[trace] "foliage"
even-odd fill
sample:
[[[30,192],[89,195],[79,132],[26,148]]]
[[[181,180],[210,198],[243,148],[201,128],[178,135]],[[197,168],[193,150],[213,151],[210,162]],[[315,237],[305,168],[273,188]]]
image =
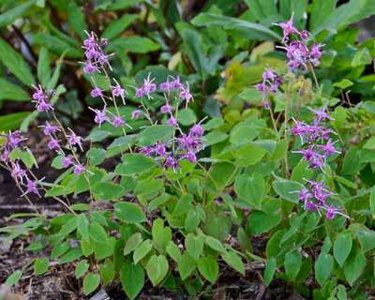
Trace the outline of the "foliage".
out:
[[[41,254],[33,263],[35,277],[45,274],[54,262],[74,265],[76,279],[82,281],[82,293],[87,295],[114,282],[119,283],[130,300],[136,298],[148,282],[176,293],[182,290],[192,296],[208,291],[221,277],[224,268],[230,267],[241,276],[248,272],[247,263],[255,259],[265,265],[263,279],[266,287],[276,278],[289,282],[297,292],[310,299],[366,299],[369,287],[374,288],[375,215],[374,164],[375,160],[374,113],[374,77],[367,72],[375,54],[373,38],[358,44],[359,30],[347,26],[375,13],[370,0],[352,0],[336,7],[336,1],[269,1],[247,0],[245,9],[238,15],[237,1],[210,1],[188,22],[182,13],[178,1],[102,1],[82,4],[78,1],[30,1],[14,4],[10,0],[1,5],[0,27],[6,34],[0,41],[2,70],[0,101],[5,105],[11,101],[23,101],[29,110],[0,116],[0,128],[5,134],[2,140],[2,166],[9,169],[23,195],[54,199],[64,206],[67,212],[53,218],[31,214],[22,225],[9,225],[0,229],[1,238],[12,240],[31,234],[34,242],[25,249]],[[43,131],[49,140],[48,147],[57,154],[50,166],[59,174],[52,184],[36,179],[29,173],[38,166],[32,152],[26,147],[20,132],[7,133],[19,127],[24,131],[39,120],[45,120]],[[288,42],[279,43],[285,34],[276,23],[289,19],[293,15],[298,35],[306,28],[312,33],[303,43],[310,52],[315,42],[324,44],[319,68],[310,54],[297,69],[288,68],[284,54],[275,45],[291,49]],[[317,167],[300,152],[310,146],[320,150],[324,143],[308,134],[295,134],[297,121],[329,131],[329,137],[336,141],[332,155],[326,155]],[[312,182],[324,183],[329,205],[311,208],[300,194]],[[80,107],[82,115],[90,115],[95,122],[85,140],[66,127],[80,117],[80,112],[69,107]],[[266,239],[266,248],[256,252],[251,245],[255,239]],[[18,270],[8,277],[6,284],[13,285],[21,278],[23,270]],[[323,123],[317,121],[317,111],[329,113]],[[83,30],[98,27],[102,33],[99,37]],[[33,84],[35,88],[32,98],[37,110],[33,109],[28,95]],[[66,200],[78,197],[84,202],[68,205]],[[96,54],[90,56],[88,43],[95,43]],[[98,67],[100,72],[88,72],[88,64]],[[177,83],[177,88],[169,87],[170,82]],[[306,281],[314,281],[309,290]],[[57,121],[67,115],[70,120]],[[108,39],[107,47],[100,38]]]

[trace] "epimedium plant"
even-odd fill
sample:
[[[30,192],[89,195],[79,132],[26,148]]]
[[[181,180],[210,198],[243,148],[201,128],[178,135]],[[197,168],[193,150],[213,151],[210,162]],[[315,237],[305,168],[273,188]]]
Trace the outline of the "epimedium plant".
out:
[[[264,264],[263,282],[268,286],[274,278],[286,280],[301,294],[316,299],[366,298],[366,288],[374,286],[373,266],[374,262],[375,233],[372,229],[375,210],[375,193],[373,189],[373,142],[371,113],[360,104],[346,109],[325,96],[313,72],[320,62],[322,45],[313,42],[310,34],[295,27],[292,19],[278,25],[284,30],[281,49],[286,51],[287,63],[274,70],[267,67],[257,88],[261,106],[255,105],[241,112],[227,111],[223,118],[199,119],[188,104],[194,100],[189,85],[178,77],[155,78],[148,72],[138,84],[131,83],[126,87],[111,75],[111,55],[105,51],[106,41],[89,32],[83,43],[85,59],[82,68],[92,82],[91,96],[102,102],[102,107],[91,108],[97,125],[85,139],[63,125],[54,112],[54,92],[39,84],[32,96],[37,111],[47,118],[41,129],[48,139],[48,148],[57,154],[51,165],[62,173],[52,184],[37,178],[32,171],[37,162],[24,144],[25,137],[18,131],[4,135],[1,158],[2,166],[8,169],[26,200],[32,203],[31,195],[41,198],[53,198],[66,208],[67,213],[48,219],[36,209],[36,215],[21,225],[10,225],[1,229],[4,238],[13,239],[32,232],[35,239],[26,250],[37,252],[48,249],[49,256],[37,258],[33,263],[36,277],[48,271],[51,261],[74,264],[76,278],[82,280],[82,292],[88,296],[98,288],[119,280],[127,296],[132,299],[137,297],[147,282],[177,292],[182,289],[193,296],[215,284],[224,268],[222,262],[244,276],[249,261],[256,260]],[[251,240],[267,238],[265,251],[253,250]],[[15,284],[22,274],[20,269],[7,278],[7,284]],[[82,201],[71,205],[68,200],[78,195]],[[305,93],[309,94],[309,103],[301,102]],[[126,104],[130,97],[139,107]],[[105,165],[110,160],[116,163],[112,169]],[[312,281],[310,289],[305,287],[308,280]],[[114,139],[109,145],[104,142],[108,139]],[[359,133],[353,138],[354,127]]]

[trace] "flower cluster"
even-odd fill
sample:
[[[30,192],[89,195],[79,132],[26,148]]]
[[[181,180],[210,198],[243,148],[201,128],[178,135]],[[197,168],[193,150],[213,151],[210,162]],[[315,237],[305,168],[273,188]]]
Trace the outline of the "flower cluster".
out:
[[[0,162],[4,164],[6,168],[10,171],[11,175],[16,182],[18,186],[23,192],[23,196],[30,194],[34,194],[41,197],[38,187],[38,184],[36,180],[34,180],[32,174],[27,172],[27,170],[23,168],[21,160],[17,159],[11,159],[10,155],[12,151],[19,148],[23,148],[22,143],[27,139],[22,136],[21,131],[15,131],[13,132],[9,132],[5,137],[6,141],[4,146],[0,150]]]
[[[103,49],[107,44],[107,39],[98,39],[94,32],[87,33],[88,36],[83,42],[84,55],[86,59],[83,70],[88,74],[101,72],[101,68],[107,67],[106,66],[110,67],[108,56],[104,53]]]
[[[293,24],[293,15],[287,22],[283,22],[275,25],[281,26],[283,33],[283,37],[282,41],[283,46],[279,47],[287,52],[288,64],[290,70],[295,71],[293,70],[303,69],[307,70],[310,63],[314,66],[318,66],[320,62],[321,53],[321,49],[322,45],[315,43],[308,47],[307,42],[310,35],[308,31],[304,30],[300,32]],[[297,37],[297,40],[291,40],[291,36]]]
[[[281,77],[276,74],[274,70],[268,68],[263,72],[262,77],[262,82],[256,85],[256,89],[261,92],[265,95],[269,93],[273,93],[277,91],[278,91],[279,88],[282,82],[282,81]]]
[[[37,111],[40,112],[48,112],[53,110],[53,106],[50,102],[50,96],[53,95],[53,91],[49,92],[45,91],[40,85],[38,86],[34,86],[34,92],[32,96],[33,102],[35,103]]]
[[[325,212],[326,219],[333,219],[336,214],[341,214],[339,210],[335,207],[327,203],[328,198],[334,194],[327,189],[322,182],[314,181],[307,181],[308,185],[308,188],[304,187],[299,193],[299,200],[303,202],[305,210],[313,211],[317,211],[320,213]]]
[[[305,147],[297,151],[294,151],[294,153],[302,154],[304,160],[308,162],[310,167],[314,169],[318,168],[322,169],[328,158],[332,155],[340,152],[336,150],[334,144],[335,144],[329,136],[334,133],[331,129],[325,127],[322,122],[326,120],[331,120],[331,117],[326,113],[325,109],[320,109],[318,110],[313,110],[315,117],[312,124],[306,124],[302,122],[295,120],[295,126],[291,129],[291,133],[296,136],[299,136],[303,145],[307,145]]]
[[[188,133],[183,133],[178,137],[174,139],[171,143],[157,143],[153,145],[141,148],[140,152],[147,156],[154,157],[162,162],[163,166],[166,168],[177,169],[180,161],[185,159],[193,163],[197,162],[197,158],[196,154],[203,148],[204,144],[202,139],[204,132],[203,128],[200,124],[196,124],[191,127]]]
[[[152,98],[151,94],[158,90],[164,93],[169,94],[172,92],[176,92],[181,100],[186,101],[187,104],[191,102],[193,97],[190,91],[189,84],[182,84],[179,77],[175,78],[171,77],[157,86],[154,82],[155,78],[150,78],[150,73],[146,79],[145,77],[143,84],[136,89],[135,96],[139,98],[147,96],[148,99]]]

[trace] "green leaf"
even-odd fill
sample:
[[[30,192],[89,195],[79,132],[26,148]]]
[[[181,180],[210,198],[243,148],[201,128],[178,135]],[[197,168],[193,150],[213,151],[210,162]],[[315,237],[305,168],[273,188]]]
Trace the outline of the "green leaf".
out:
[[[325,253],[321,253],[315,263],[315,277],[318,283],[322,286],[323,286],[326,281],[330,276],[332,272],[334,263],[333,257],[329,254]]]
[[[301,255],[299,251],[294,250],[287,253],[286,253],[285,257],[284,262],[285,271],[287,276],[294,281],[296,278],[301,268],[302,263],[302,259]]]
[[[104,284],[108,284],[112,282],[114,278],[116,273],[115,270],[115,266],[113,262],[111,260],[107,259],[104,264],[100,265],[99,272]]]
[[[102,130],[92,130],[89,135],[88,135],[86,139],[92,142],[98,142],[102,141],[111,135],[111,132]]]
[[[136,264],[144,258],[152,249],[152,244],[150,240],[145,240],[136,248],[133,254],[133,259],[135,264]]]
[[[127,135],[115,139],[108,147],[107,149],[107,153],[106,157],[109,158],[114,156],[120,153],[127,151],[131,145],[133,145],[136,136],[134,135]],[[102,140],[106,138],[106,137],[111,134],[105,131],[100,131],[92,132],[95,135],[90,138],[93,138],[97,140]]]
[[[209,247],[218,252],[222,253],[226,253],[226,251],[222,244],[219,240],[215,238],[210,236],[206,236],[205,238],[205,242]]]
[[[146,270],[147,274],[151,281],[153,285],[154,286],[158,285],[164,279],[168,272],[169,267],[168,262],[165,256],[163,255],[153,255],[149,260],[146,266]]]
[[[372,59],[370,52],[368,48],[365,48],[357,50],[352,61],[351,66],[354,67],[362,66],[367,65],[371,63]]]
[[[116,48],[123,50],[121,51],[125,51],[133,53],[146,53],[155,51],[159,49],[160,47],[161,46],[150,39],[145,37],[135,36],[129,36],[127,37],[121,37],[113,40],[107,47],[109,51],[112,51],[118,49]]]
[[[175,129],[174,127],[167,125],[156,125],[147,128],[140,133],[139,136],[139,142],[140,146],[147,146],[155,144],[157,142],[162,142],[170,140],[174,133]]]
[[[327,30],[331,33],[336,33],[338,29],[365,18],[375,13],[375,8],[372,0],[352,0],[340,6],[334,10],[327,16],[319,24],[312,33],[315,35],[324,30]],[[322,9],[322,7],[319,8]]]
[[[32,153],[29,149],[23,150],[19,148],[15,148],[10,154],[9,157],[12,161],[19,159],[23,162],[28,169],[30,169],[34,166],[38,167],[37,162],[33,154]]]
[[[34,274],[37,275],[41,275],[47,272],[49,267],[49,262],[48,258],[36,258],[34,262]]]
[[[122,163],[118,165],[117,166],[115,170],[115,174],[125,176],[138,174],[149,170],[156,166],[154,159],[145,156],[141,154],[137,154],[129,153],[130,154],[125,154],[123,157],[123,163]]]
[[[99,165],[104,161],[106,156],[106,152],[104,149],[98,148],[91,148],[86,154],[86,156],[88,159],[91,165],[95,165],[93,166]]]
[[[166,250],[167,254],[176,262],[179,263],[181,258],[181,254],[180,250],[176,244],[172,241],[169,241],[168,246],[167,244]]]
[[[336,1],[337,0],[314,0],[313,2],[312,0],[310,19],[310,31],[314,31],[322,22],[324,22],[328,15],[335,9]]]
[[[80,278],[84,275],[85,275],[89,268],[89,262],[88,264],[87,260],[82,260],[76,265],[74,273],[76,278]]]
[[[258,146],[252,145],[253,144],[250,144],[243,146],[238,150],[235,153],[236,160],[235,163],[238,167],[247,167],[255,164],[261,161],[261,160],[267,152],[266,150]]]
[[[363,146],[362,148],[365,149],[375,150],[375,136],[372,137],[368,140],[367,141]]]
[[[249,231],[253,234],[260,234],[268,231],[276,226],[281,222],[281,218],[282,218],[281,214],[277,212],[273,213],[272,214],[257,210],[253,210],[255,211],[252,211],[249,217],[248,225]]]
[[[180,276],[183,281],[190,276],[190,275],[196,268],[196,263],[194,259],[187,253],[183,253],[185,254],[182,254],[177,264],[178,264],[178,269]]]
[[[281,40],[281,36],[264,26],[259,24],[246,21],[242,20],[238,18],[234,18],[220,15],[212,13],[201,13],[192,20],[191,23],[196,26],[218,26],[222,27],[226,30],[238,30],[242,34],[243,38],[255,39],[264,40]]]
[[[124,194],[125,192],[125,188],[121,185],[110,182],[100,182],[92,186],[92,191],[94,195],[94,198],[98,200],[110,200],[117,199],[121,198]]]
[[[50,59],[47,48],[42,47],[40,50],[39,55],[37,70],[37,75],[38,79],[42,86],[46,87],[51,77],[51,73],[52,73],[50,65]]]
[[[215,283],[218,277],[219,273],[219,267],[216,259],[211,256],[207,256],[201,258],[198,263],[198,269],[202,276],[206,279],[213,284]]]
[[[343,232],[338,235],[334,243],[334,246],[333,251],[334,257],[340,266],[343,267],[343,266],[351,251],[352,247],[352,238],[349,232]]]
[[[22,55],[17,52],[7,43],[2,39],[0,39],[0,52],[1,54],[0,59],[2,62],[14,75],[16,77],[27,86],[32,86],[35,82],[34,78],[29,66],[23,58]]]
[[[5,284],[10,287],[17,284],[20,279],[22,275],[22,271],[20,270],[16,270],[6,279]]]
[[[364,270],[366,265],[366,258],[360,248],[356,247],[354,247],[344,266],[344,273],[345,277],[350,285],[351,285],[352,287],[355,282],[360,276]]]
[[[5,100],[22,101],[26,101],[30,99],[30,97],[26,91],[25,91],[17,85],[14,84],[2,78],[0,78],[0,100]]]
[[[97,222],[92,222],[94,223],[89,224],[88,231],[89,229],[89,236],[96,242],[100,242],[98,243],[105,242],[108,240],[108,235],[104,228]]]
[[[122,268],[121,269],[120,274],[120,278],[123,290],[124,290],[126,294],[131,300],[136,298],[136,297],[141,291],[144,285],[144,280],[145,274],[142,266],[140,265],[136,265],[127,261],[125,261]]]
[[[274,182],[273,184],[273,188],[275,191],[282,199],[287,200],[294,203],[299,203],[299,201],[298,197],[299,193],[298,192],[304,187],[301,183],[288,180],[281,178],[278,177]]]
[[[57,55],[61,55],[65,53],[67,57],[72,58],[77,58],[77,59],[82,57],[82,53],[80,49],[79,48],[72,45],[72,44],[61,38],[56,36],[44,33],[37,33],[35,34],[34,35],[34,42],[37,44],[47,48],[50,51],[56,54]]]
[[[360,243],[363,253],[365,253],[375,248],[375,231],[369,229],[364,227],[358,227],[358,228],[355,233]]]
[[[85,33],[86,28],[87,30],[87,25],[85,21],[85,16],[83,12],[81,11],[81,7],[77,5],[75,1],[67,1],[68,22],[71,27],[76,34],[81,37],[82,41],[85,37],[86,35]]]
[[[120,18],[111,22],[106,28],[102,35],[102,37],[109,39],[112,39],[120,34],[130,25],[137,19],[139,18],[139,16],[134,14],[125,14]]]
[[[203,252],[204,244],[201,238],[202,237],[195,236],[192,234],[188,234],[185,239],[185,246],[186,250],[190,255],[190,256],[196,260],[198,260],[202,252]]]
[[[116,203],[115,206],[115,213],[116,217],[125,222],[132,223],[141,223],[146,221],[146,218],[143,212],[140,207],[136,204],[128,202],[124,202],[120,203]]]
[[[138,233],[133,234],[126,242],[124,249],[124,256],[128,255],[129,254],[140,245],[143,239],[141,233],[137,232]]]
[[[204,136],[204,144],[207,146],[209,146],[220,143],[228,138],[228,134],[218,130],[213,130],[215,131],[210,132]]]
[[[86,275],[83,281],[83,291],[85,295],[89,295],[90,294],[94,291],[96,290],[100,283],[100,278],[99,274],[96,274],[90,273]]]
[[[197,122],[197,118],[195,112],[192,110],[188,108],[186,108],[178,111],[178,121],[181,125],[186,126],[192,125],[193,124]]]
[[[353,85],[353,82],[347,79],[342,79],[341,81],[333,83],[333,86],[336,87],[337,87],[343,90]]]
[[[277,265],[276,260],[274,257],[272,257],[268,259],[267,260],[266,266],[264,272],[264,277],[263,275],[265,285],[267,286],[271,283],[275,273]]]
[[[369,203],[370,211],[373,217],[374,220],[375,218],[375,188],[372,188],[369,200]]]
[[[172,237],[172,232],[170,228],[168,227],[164,227],[164,221],[159,218],[153,221],[152,231],[153,245],[156,250],[161,253],[164,253],[167,245],[171,241]]]
[[[232,251],[229,251],[225,254],[221,254],[221,256],[225,262],[235,270],[243,275],[245,275],[245,270],[243,262],[241,258],[236,252]]]
[[[247,202],[255,208],[260,209],[263,199],[265,191],[265,182],[263,178],[257,174],[254,174],[251,176],[247,174],[244,174],[236,177],[235,182],[234,188],[239,198]]]
[[[16,4],[14,8],[8,10],[0,14],[0,27],[3,27],[11,24],[19,18],[26,12],[35,4],[35,0],[29,0],[24,3],[20,4]]]

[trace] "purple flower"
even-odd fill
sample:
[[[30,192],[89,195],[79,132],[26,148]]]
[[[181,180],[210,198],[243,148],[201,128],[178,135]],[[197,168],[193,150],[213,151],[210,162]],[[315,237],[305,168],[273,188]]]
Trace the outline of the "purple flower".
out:
[[[203,127],[199,124],[196,124],[190,129],[189,133],[191,136],[198,137],[202,137],[204,133],[204,131]]]
[[[327,208],[326,213],[326,218],[329,220],[335,219],[334,218],[337,212],[336,208],[332,206],[331,206]]]
[[[49,97],[45,91],[44,91],[40,85],[38,87],[34,86],[34,90],[35,90],[32,97],[33,99],[32,103],[33,102],[35,103],[37,111],[40,112],[47,112],[53,110],[53,107],[49,101]]]
[[[187,160],[193,163],[195,163],[197,161],[196,154],[192,151],[188,151],[185,156]]]
[[[83,41],[83,45],[84,53],[86,60],[85,65],[83,69],[85,73],[89,74],[99,72],[101,67],[102,68],[109,64],[108,57],[103,51],[103,47],[105,47],[107,43],[107,39],[98,39],[96,35],[92,32],[86,34],[89,36]]]
[[[32,193],[38,195],[40,198],[41,196],[39,192],[37,182],[34,181],[29,179],[30,178],[27,178],[26,185],[26,190],[25,194],[29,194]]]
[[[131,118],[134,119],[132,120],[137,119],[141,116],[142,112],[139,110],[134,110],[132,113]]]
[[[98,87],[94,87],[96,88],[92,89],[90,93],[91,97],[95,98],[98,97],[103,97],[103,91]]]
[[[60,131],[59,127],[56,125],[51,124],[47,121],[46,120],[45,125],[41,126],[43,129],[43,134],[48,136],[54,134],[55,134]]]
[[[3,151],[0,156],[0,161],[5,162],[3,163],[8,163],[8,162],[10,158],[9,159],[10,151],[8,149],[4,148]]]
[[[178,125],[177,120],[175,117],[171,116],[170,117],[167,121],[167,124],[171,126],[176,126]]]
[[[85,172],[85,167],[81,164],[76,164],[78,165],[74,165],[73,171],[74,175],[79,175]]]
[[[333,120],[326,111],[326,109],[324,108],[322,108],[317,110],[313,109],[309,109],[315,114],[314,124],[318,124],[323,121],[326,120]]]
[[[267,90],[266,84],[264,83],[259,83],[256,85],[256,89],[260,92],[265,93]]]
[[[22,135],[20,131],[18,129],[17,131],[9,132],[6,136],[7,141],[6,142],[6,147],[13,149],[18,147],[22,141],[26,140]]]
[[[145,90],[144,92],[143,86],[136,88],[135,96],[138,98],[140,98],[144,96],[145,94]]]
[[[123,97],[125,93],[125,89],[124,89],[118,84],[112,88],[112,95],[115,97]]]
[[[168,103],[164,105],[160,108],[161,113],[165,114],[170,113],[172,112],[172,108]]]
[[[124,119],[120,116],[115,116],[112,121],[112,125],[116,128],[122,127],[125,123]]]
[[[78,147],[82,149],[82,138],[74,133],[72,130],[70,130],[71,134],[69,135],[67,135],[67,140],[70,145],[73,146],[77,145]]]
[[[159,89],[164,92],[170,92],[172,88],[171,84],[168,79],[167,81],[163,82],[159,85]]]
[[[302,40],[307,40],[310,34],[307,30],[304,30],[300,32],[299,35]]]
[[[184,87],[182,83],[181,84],[180,79],[178,76],[177,78],[172,81],[171,80],[170,86],[171,90],[178,90],[183,88]]]
[[[332,142],[332,140],[330,139],[323,145],[319,145],[319,147],[322,151],[324,156],[327,157],[331,155],[337,153],[341,153],[335,149],[334,145],[337,141],[336,142]]]
[[[58,140],[54,139],[56,138],[51,138],[48,143],[48,145],[47,145],[50,150],[55,150],[60,149],[60,146]]]
[[[20,166],[18,162],[12,162],[11,165],[11,176],[17,181],[23,182],[23,179],[26,175],[26,171]]]
[[[152,156],[152,155],[154,152],[154,148],[150,146],[144,146],[146,147],[141,147],[140,149],[140,153],[141,153],[147,156]]]
[[[281,27],[283,31],[283,38],[281,42],[283,43],[288,42],[290,34],[297,34],[299,33],[298,29],[295,28],[293,24],[293,16],[286,22],[282,22],[278,24],[277,25]]]
[[[272,69],[266,69],[263,73],[262,75],[263,81],[269,80],[272,81],[277,78],[277,76]]]
[[[270,101],[266,100],[263,101],[263,106],[265,110],[270,110],[271,109],[271,105]]]
[[[108,117],[106,115],[106,109],[104,108],[101,110],[89,108],[91,110],[95,113],[94,122],[100,126],[102,124],[107,121],[108,121]]]
[[[312,194],[310,192],[307,188],[303,188],[299,193],[299,200],[305,203],[306,202],[310,200],[312,198]]]
[[[172,156],[168,156],[165,160],[164,165],[166,168],[170,168],[174,170],[176,170],[178,166],[178,162],[177,159],[176,159]]]
[[[180,91],[179,97],[183,100],[189,103],[191,101],[192,97],[191,92],[190,94],[189,86],[183,86]]]
[[[166,154],[166,148],[164,144],[159,143],[155,145],[154,150],[153,152],[160,156],[165,156]]]
[[[72,164],[73,166],[73,157],[70,155],[66,156],[64,156],[62,160],[62,164],[63,168],[67,168],[71,166]]]
[[[150,97],[150,96],[157,88],[156,84],[152,81],[156,80],[154,78],[150,78],[150,74],[148,74],[148,77],[144,79],[143,85],[136,89],[136,97],[140,97],[147,96],[149,99]]]
[[[98,67],[94,65],[89,62],[85,64],[83,70],[86,74],[90,74],[94,73],[99,72],[99,68]]]

